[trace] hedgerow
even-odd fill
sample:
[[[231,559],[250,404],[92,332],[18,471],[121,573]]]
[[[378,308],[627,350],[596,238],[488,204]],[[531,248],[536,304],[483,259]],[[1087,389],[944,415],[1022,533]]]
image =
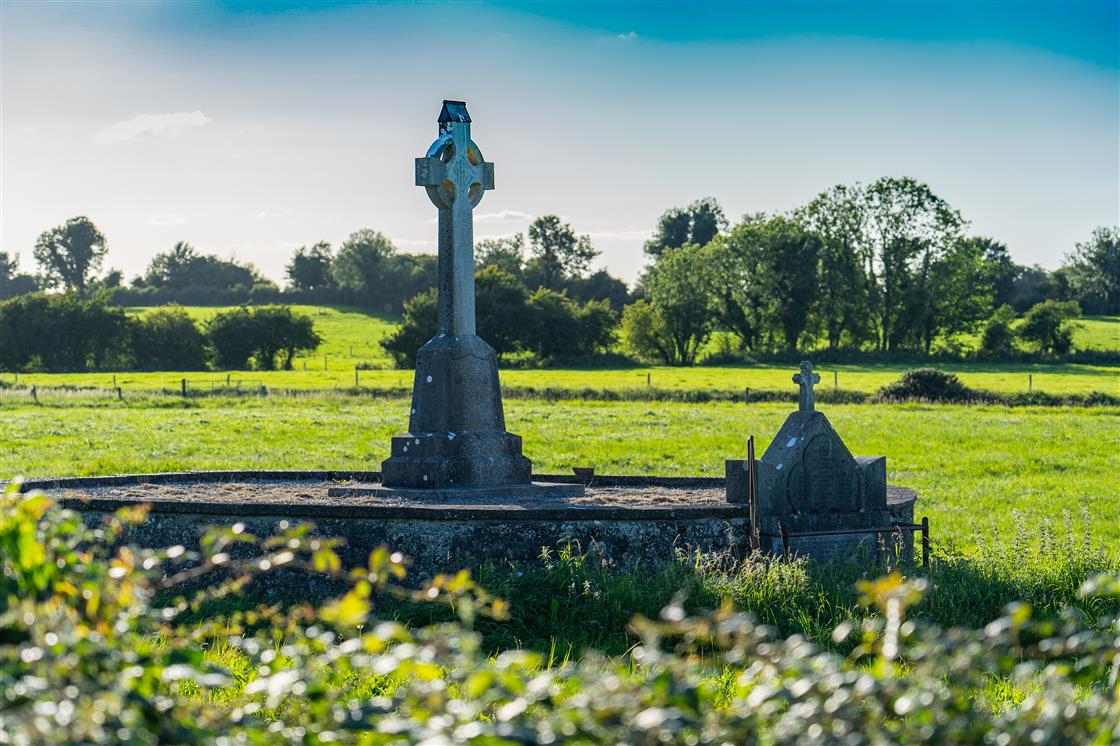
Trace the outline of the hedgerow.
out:
[[[641,642],[621,658],[585,653],[577,660],[557,660],[521,649],[487,655],[471,626],[481,615],[501,619],[508,609],[464,573],[437,577],[417,590],[404,587],[405,559],[383,549],[373,552],[366,567],[343,571],[332,540],[316,538],[310,527],[288,527],[278,536],[260,540],[236,526],[208,529],[197,555],[178,547],[147,550],[124,541],[126,524],[144,519],[144,510],[127,510],[92,527],[40,494],[21,495],[13,488],[4,493],[0,529],[0,743],[270,743],[873,743],[1035,743],[1108,744],[1120,737],[1120,621],[1102,614],[1092,623],[1071,607],[1056,617],[1036,618],[1028,604],[1009,605],[1003,617],[979,629],[941,627],[906,616],[926,591],[924,579],[893,575],[860,583],[862,602],[879,612],[835,627],[831,637],[846,653],[814,644],[798,634],[786,638],[729,606],[691,616],[675,601],[653,618],[635,618],[630,625]],[[277,572],[321,575],[345,586],[342,595],[319,606],[299,601],[211,615],[205,609],[241,592],[253,578]],[[389,599],[449,605],[458,621],[412,628],[385,620],[380,613]],[[1120,595],[1120,578],[1100,577],[1081,587],[1086,602]]]

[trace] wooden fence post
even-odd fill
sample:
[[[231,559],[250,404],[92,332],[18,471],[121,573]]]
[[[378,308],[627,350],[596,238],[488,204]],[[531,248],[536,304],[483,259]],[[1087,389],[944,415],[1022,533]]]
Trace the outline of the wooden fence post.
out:
[[[187,379],[182,377],[181,382],[181,395],[186,398],[187,395]]]

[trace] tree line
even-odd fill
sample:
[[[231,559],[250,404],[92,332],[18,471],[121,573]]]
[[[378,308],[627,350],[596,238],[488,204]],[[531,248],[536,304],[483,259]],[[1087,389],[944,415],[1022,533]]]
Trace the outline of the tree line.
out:
[[[597,252],[590,239],[553,214],[536,218],[526,233],[476,242],[479,330],[501,354],[522,353],[541,360],[581,359],[613,349],[617,340],[631,357],[674,364],[694,364],[714,331],[725,331],[723,355],[738,358],[812,350],[963,355],[968,337],[979,337],[982,353],[1001,357],[1025,350],[1061,355],[1072,348],[1069,320],[1081,314],[1120,314],[1120,227],[1100,227],[1073,248],[1056,271],[1015,263],[1005,243],[970,233],[963,215],[926,185],[910,178],[882,178],[870,184],[836,185],[786,214],[749,214],[732,226],[717,201],[709,198],[664,212],[644,249],[648,262],[634,290],[604,270],[590,270]],[[0,251],[0,299],[51,289],[73,294],[77,301],[102,296],[117,305],[353,304],[404,316],[403,326],[381,343],[400,365],[410,365],[416,349],[435,331],[436,256],[400,252],[383,233],[358,229],[336,248],[325,240],[296,249],[286,267],[287,287],[283,290],[249,265],[203,253],[183,241],[154,256],[145,271],[126,284],[120,271],[101,272],[108,249],[104,234],[87,218],[79,216],[41,234],[33,250],[39,273],[19,274],[17,258]]]
[[[644,249],[650,260],[636,291],[638,299],[622,313],[621,335],[625,348],[634,355],[673,364],[692,364],[714,330],[732,331],[742,353],[769,353],[824,348],[896,353],[901,351],[961,353],[964,335],[981,334],[982,352],[993,355],[1011,354],[1016,340],[1045,354],[1069,352],[1072,337],[1066,321],[1084,312],[1120,314],[1120,228],[1097,228],[1086,242],[1078,243],[1057,271],[1019,265],[1011,259],[1007,246],[991,238],[967,235],[967,223],[959,212],[924,184],[908,178],[882,178],[871,184],[837,185],[787,214],[750,214],[731,227],[718,203],[709,198],[665,213]],[[1012,323],[1023,312],[1027,314],[1015,330]]]
[[[283,306],[238,307],[218,312],[199,326],[184,310],[175,306],[156,309],[143,314],[129,314],[122,307],[110,305],[106,292],[85,298],[76,293],[51,294],[30,293],[0,302],[0,369],[12,371],[35,370],[54,372],[78,372],[113,369],[189,371],[209,369],[228,370],[291,368],[295,355],[314,351],[321,342],[310,317]]]

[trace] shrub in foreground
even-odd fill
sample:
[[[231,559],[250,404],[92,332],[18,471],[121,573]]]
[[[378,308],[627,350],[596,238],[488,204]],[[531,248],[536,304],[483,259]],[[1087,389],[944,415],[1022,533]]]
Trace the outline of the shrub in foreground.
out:
[[[1120,658],[1117,619],[1101,619],[1091,625],[1072,610],[1056,620],[1035,619],[1028,604],[1010,606],[1005,616],[979,630],[942,628],[906,619],[908,609],[923,598],[924,582],[894,575],[860,584],[863,600],[880,614],[835,628],[832,639],[850,644],[848,656],[822,649],[798,635],[785,639],[730,607],[692,617],[674,602],[655,619],[637,618],[631,624],[642,640],[624,660],[589,654],[559,663],[521,650],[486,656],[470,626],[478,614],[502,617],[506,608],[463,574],[437,577],[418,592],[400,588],[404,560],[381,549],[371,554],[368,566],[344,574],[333,544],[299,527],[260,543],[237,526],[206,532],[197,557],[179,547],[154,551],[123,543],[125,524],[143,517],[140,510],[126,511],[90,530],[74,512],[57,510],[46,497],[8,491],[3,498],[4,520],[0,529],[0,742],[17,744],[88,743],[676,743],[1112,743],[1120,734],[1116,679]],[[305,603],[206,616],[204,607],[240,592],[253,575],[277,570],[326,574],[347,585],[346,594],[316,609]],[[413,629],[376,619],[384,598],[401,597],[454,604],[460,622]],[[1120,594],[1120,578],[1100,578],[1081,590],[1086,597]],[[996,708],[990,693],[1002,687],[1015,695]]]

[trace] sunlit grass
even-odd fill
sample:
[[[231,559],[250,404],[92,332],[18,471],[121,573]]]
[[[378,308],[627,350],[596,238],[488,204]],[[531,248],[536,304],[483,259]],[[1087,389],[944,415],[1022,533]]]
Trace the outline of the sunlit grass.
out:
[[[919,514],[929,515],[939,538],[982,536],[1012,530],[1014,510],[1033,532],[1047,520],[1061,521],[1063,511],[1089,511],[1096,537],[1120,536],[1120,457],[1115,446],[1120,440],[1120,412],[1113,408],[910,405],[829,405],[823,409],[854,454],[887,456],[890,483],[913,487],[920,493]],[[407,400],[317,397],[161,399],[148,403],[60,399],[46,406],[4,404],[0,441],[0,475],[79,475],[207,469],[378,469],[393,435],[407,430]],[[507,400],[507,427],[521,436],[537,473],[566,472],[574,466],[595,466],[600,474],[723,475],[725,458],[744,458],[747,436],[755,434],[761,454],[791,409],[783,403],[556,402]]]

